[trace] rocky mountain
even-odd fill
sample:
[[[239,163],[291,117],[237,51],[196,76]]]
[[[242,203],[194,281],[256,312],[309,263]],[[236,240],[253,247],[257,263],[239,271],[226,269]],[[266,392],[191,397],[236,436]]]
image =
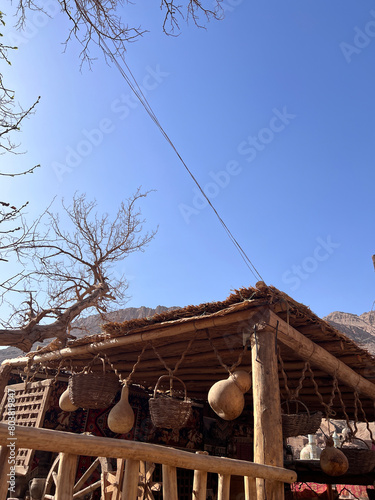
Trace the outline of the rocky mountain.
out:
[[[336,311],[323,318],[325,320],[337,329],[353,340],[362,347],[369,351],[370,353],[375,355],[375,311],[364,313],[359,316],[355,314],[340,312]]]
[[[133,307],[122,309],[106,314],[106,320],[105,322],[99,314],[89,316],[85,318],[82,318],[73,323],[71,334],[78,338],[88,335],[100,333],[101,331],[101,324],[111,321],[122,322],[128,320],[149,317],[170,310],[177,308],[175,307],[158,306],[155,308],[150,308],[143,306],[139,308],[133,308]],[[19,357],[24,355],[23,351],[14,347],[8,347],[8,348],[0,350],[0,365],[3,360]],[[52,338],[42,343],[35,343],[32,350],[36,350],[38,346],[46,345],[51,342]]]

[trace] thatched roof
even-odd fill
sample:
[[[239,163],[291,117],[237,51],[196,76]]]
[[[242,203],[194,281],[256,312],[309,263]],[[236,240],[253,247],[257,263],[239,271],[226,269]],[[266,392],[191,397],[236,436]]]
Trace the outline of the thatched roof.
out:
[[[53,343],[49,346],[29,355],[29,363],[41,363],[51,369],[73,366],[76,371],[81,370],[97,354],[106,355],[109,369],[109,362],[125,378],[129,375],[141,352],[145,349],[132,377],[132,381],[147,388],[152,388],[160,376],[168,373],[166,366],[173,370],[180,362],[176,375],[184,381],[189,395],[195,399],[206,400],[208,390],[214,382],[227,377],[227,372],[223,365],[230,367],[241,358],[240,368],[251,370],[251,351],[243,345],[244,339],[250,334],[261,310],[269,309],[289,325],[326,350],[366,379],[375,381],[375,358],[343,334],[315,315],[311,310],[275,288],[260,282],[253,288],[245,288],[234,291],[225,301],[206,303],[174,310],[148,318],[128,321],[121,323],[112,322],[102,325],[103,333],[70,341],[64,349]],[[292,392],[298,385],[305,362],[295,351],[279,342],[281,363],[279,369],[279,375],[282,397],[286,397],[285,373],[288,387]],[[308,370],[298,397],[312,410],[322,409],[321,400]],[[311,364],[318,390],[327,404],[331,396],[333,379],[321,369],[317,369]],[[353,390],[340,383],[340,388],[345,410],[351,417],[357,412],[360,421],[364,418],[361,409],[356,406]],[[370,399],[361,397],[361,404],[369,420],[374,420],[374,404]],[[339,419],[344,416],[342,404],[336,394],[333,405]],[[25,358],[11,361],[14,366],[21,366],[26,363]],[[102,363],[98,358],[93,366],[94,370],[102,370]],[[246,397],[250,410],[252,402],[250,392]]]

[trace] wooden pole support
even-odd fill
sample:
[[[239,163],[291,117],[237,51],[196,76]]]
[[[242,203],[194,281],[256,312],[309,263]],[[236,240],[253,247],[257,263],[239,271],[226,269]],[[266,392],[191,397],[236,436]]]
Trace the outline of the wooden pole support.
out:
[[[60,456],[59,466],[58,470],[56,487],[55,500],[71,500],[73,497],[74,491],[74,486],[76,473],[77,463],[78,456],[73,454],[61,453]]]
[[[229,500],[230,498],[230,486],[231,476],[229,475],[223,475],[219,474],[218,479],[218,500]]]
[[[177,471],[176,467],[166,465],[162,465],[162,472],[163,494],[163,498],[170,500],[178,500],[177,476]]]
[[[207,494],[207,472],[198,470],[195,470],[194,473],[193,485],[192,500],[206,500]],[[196,454],[208,455],[208,452],[204,451],[197,451]]]
[[[140,465],[139,461],[135,460],[127,459],[126,461],[124,478],[122,487],[121,500],[137,500],[138,494],[139,475]]]
[[[0,500],[6,500],[8,491],[12,486],[10,482],[12,478],[8,475],[10,470],[10,466],[8,462],[10,455],[10,448],[5,445],[0,447]]]
[[[274,332],[265,330],[255,332],[252,338],[252,370],[253,392],[254,422],[254,462],[281,467],[283,463],[283,451],[282,428],[280,398],[276,346],[276,337]],[[284,485],[280,482],[257,479],[257,500],[284,500]]]
[[[244,484],[245,496],[245,500],[256,500],[257,498],[256,483],[256,479],[251,477],[244,476]]]

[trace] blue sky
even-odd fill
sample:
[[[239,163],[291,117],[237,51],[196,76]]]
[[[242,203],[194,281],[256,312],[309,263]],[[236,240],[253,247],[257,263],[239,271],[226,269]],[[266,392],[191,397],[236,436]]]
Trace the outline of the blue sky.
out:
[[[267,284],[273,285],[309,307],[321,317],[336,310],[360,314],[371,309],[375,298],[375,276],[370,256],[375,252],[374,224],[375,64],[375,8],[372,1],[266,1],[224,0],[225,19],[208,23],[205,30],[182,22],[180,37],[167,37],[162,31],[162,14],[153,0],[124,5],[120,13],[128,23],[150,31],[128,47],[127,62],[145,93],[158,118],[200,184]],[[160,227],[157,236],[144,253],[132,256],[121,263],[118,270],[128,275],[132,297],[127,306],[186,305],[225,299],[234,288],[253,286],[256,282],[210,209],[197,195],[195,185],[142,106],[138,104],[116,68],[106,65],[99,50],[91,72],[85,65],[80,73],[79,46],[73,41],[64,53],[61,43],[67,35],[68,21],[55,11],[56,4],[51,0],[52,19],[42,18],[31,12],[26,32],[15,32],[11,10],[7,11],[5,38],[20,47],[12,56],[12,66],[4,71],[7,82],[25,107],[42,95],[36,114],[25,124],[19,138],[26,155],[2,158],[2,166],[21,169],[39,163],[43,166],[31,176],[1,181],[2,196],[17,204],[30,200],[26,216],[31,220],[39,215],[55,196],[69,201],[76,190],[98,200],[98,210],[114,213],[118,205],[141,185],[144,190],[154,190],[141,206],[148,228]]]

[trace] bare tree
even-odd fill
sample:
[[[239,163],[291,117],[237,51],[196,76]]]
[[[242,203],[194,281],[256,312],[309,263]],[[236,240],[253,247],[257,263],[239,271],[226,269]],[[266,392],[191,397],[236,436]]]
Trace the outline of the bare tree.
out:
[[[126,50],[127,43],[133,41],[146,32],[140,27],[129,27],[118,13],[123,4],[133,3],[127,0],[58,0],[62,11],[70,20],[70,30],[64,43],[68,43],[71,38],[76,38],[82,47],[81,61],[91,61],[90,48],[92,44],[97,45],[103,50],[105,55],[111,59],[117,56],[123,56]],[[180,31],[179,23],[181,18],[187,20],[192,19],[197,26],[203,27],[206,21],[213,19],[221,19],[223,12],[221,4],[222,0],[182,0],[177,4],[172,0],[161,0],[160,9],[164,13],[163,30],[166,34],[175,35]],[[42,2],[35,0],[18,0],[18,27],[22,28],[27,19],[28,10],[41,11],[48,13],[44,11]]]
[[[112,273],[115,264],[134,252],[143,251],[155,235],[155,231],[144,232],[140,211],[137,207],[137,202],[149,194],[138,191],[121,205],[112,221],[108,214],[98,216],[95,212],[96,202],[87,202],[85,196],[75,196],[71,206],[63,205],[63,211],[72,229],[66,230],[60,216],[53,213],[48,209],[45,214],[48,219],[46,232],[41,232],[44,216],[27,232],[33,236],[18,243],[11,251],[16,251],[19,261],[28,270],[1,285],[9,303],[11,293],[26,294],[26,298],[20,306],[14,307],[14,312],[8,322],[1,322],[0,337],[0,345],[14,346],[28,352],[35,342],[55,337],[63,346],[70,335],[71,323],[85,311],[94,309],[100,313],[105,313],[112,301],[117,300],[123,303],[128,298],[126,294],[128,284],[124,276],[115,277]]]

